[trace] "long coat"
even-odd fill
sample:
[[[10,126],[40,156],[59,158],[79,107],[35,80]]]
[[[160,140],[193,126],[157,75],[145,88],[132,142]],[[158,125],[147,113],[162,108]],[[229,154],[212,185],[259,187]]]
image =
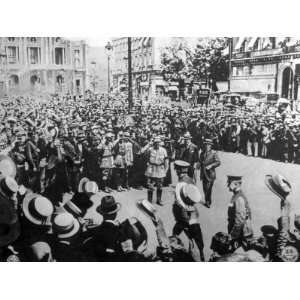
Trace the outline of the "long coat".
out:
[[[208,152],[205,151],[200,154],[200,169],[201,171],[200,176],[201,180],[205,179],[208,181],[214,181],[216,178],[216,173],[215,168],[219,166],[220,166],[221,163],[218,155],[216,151],[212,150],[211,150]],[[206,169],[209,165],[210,169]]]
[[[228,233],[231,235],[232,239],[239,239],[250,236],[253,234],[251,223],[251,212],[249,204],[247,199],[243,192],[240,191],[234,194],[229,205],[228,210]]]

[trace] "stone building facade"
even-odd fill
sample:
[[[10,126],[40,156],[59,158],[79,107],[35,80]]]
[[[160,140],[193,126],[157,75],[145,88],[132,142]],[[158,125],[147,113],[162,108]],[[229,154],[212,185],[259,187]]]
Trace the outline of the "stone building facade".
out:
[[[63,94],[67,93],[79,95],[84,93],[86,85],[86,66],[87,46],[84,41],[73,41],[59,37],[0,37],[0,92],[7,93],[42,92]]]
[[[137,96],[149,96],[163,94],[167,85],[167,84],[163,79],[160,73],[160,52],[161,42],[159,38],[149,37],[132,37],[132,75],[133,93]],[[113,66],[112,70],[113,82],[113,87],[119,91],[126,90],[128,79],[128,37],[123,37],[121,38],[116,38],[112,40],[113,48]]]
[[[233,38],[232,70],[231,74],[231,91],[235,92],[246,93],[262,92],[263,93],[277,93],[282,97],[296,100],[300,99],[300,91],[298,92],[300,84],[300,42],[297,38],[281,37],[241,37],[239,38]]]

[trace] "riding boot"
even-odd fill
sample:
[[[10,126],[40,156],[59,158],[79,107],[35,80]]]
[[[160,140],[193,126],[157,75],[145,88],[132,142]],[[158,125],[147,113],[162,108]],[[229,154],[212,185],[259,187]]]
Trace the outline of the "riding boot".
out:
[[[163,205],[162,202],[161,197],[162,199],[162,189],[157,189],[157,204],[162,206]]]
[[[148,199],[149,202],[152,203],[153,197],[153,190],[148,189],[147,193]]]

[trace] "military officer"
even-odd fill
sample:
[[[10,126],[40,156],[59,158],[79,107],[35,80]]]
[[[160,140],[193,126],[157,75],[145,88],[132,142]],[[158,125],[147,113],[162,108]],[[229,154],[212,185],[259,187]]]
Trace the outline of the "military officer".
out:
[[[204,144],[205,142],[205,149],[200,155],[200,178],[202,181],[204,194],[205,196],[205,205],[209,208],[210,208],[212,200],[211,199],[212,190],[214,182],[216,178],[216,173],[215,168],[217,168],[221,164],[220,160],[216,151],[212,150],[213,141],[210,139],[205,139]]]
[[[235,248],[237,248],[240,246],[247,247],[248,243],[251,239],[253,235],[251,220],[251,210],[248,201],[246,197],[241,189],[242,181],[242,176],[228,176],[227,184],[229,191],[233,193],[228,209],[228,232]]]
[[[142,153],[147,153],[147,157],[148,159],[147,164],[147,168],[145,174],[147,178],[148,194],[148,201],[152,203],[153,196],[153,192],[156,185],[157,191],[157,204],[162,206],[162,190],[163,182],[169,167],[168,155],[166,149],[160,145],[162,141],[160,137],[154,137],[153,143],[149,143],[142,149]]]

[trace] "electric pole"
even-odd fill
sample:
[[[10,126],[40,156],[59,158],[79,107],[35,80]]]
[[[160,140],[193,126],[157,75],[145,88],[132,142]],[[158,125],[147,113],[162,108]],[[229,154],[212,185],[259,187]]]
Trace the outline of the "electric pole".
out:
[[[232,65],[232,52],[233,42],[233,38],[229,38],[229,58],[228,69],[229,67],[228,74],[228,92],[230,92],[231,88],[231,81]]]
[[[129,110],[131,110],[133,106],[132,91],[132,65],[131,48],[131,39],[132,38],[128,37],[128,98]]]

